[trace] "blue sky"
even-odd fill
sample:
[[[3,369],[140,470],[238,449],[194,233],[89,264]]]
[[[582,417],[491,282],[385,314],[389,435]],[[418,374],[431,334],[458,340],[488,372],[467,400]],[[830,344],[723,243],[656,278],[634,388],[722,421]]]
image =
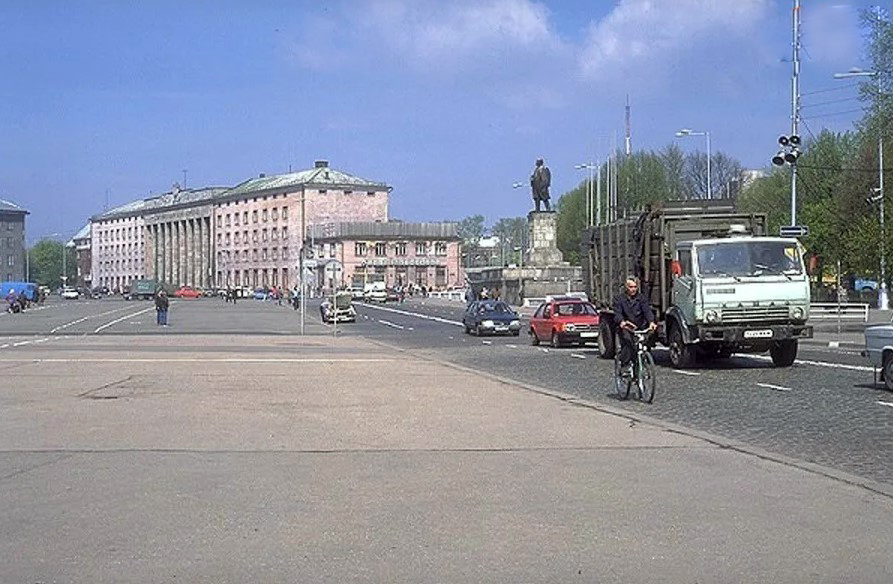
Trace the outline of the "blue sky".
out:
[[[681,127],[710,131],[713,147],[739,159],[748,168],[767,167],[777,136],[790,131],[791,23],[793,0],[701,0],[537,1],[530,0],[234,1],[219,0],[133,1],[6,0],[0,6],[0,195],[29,209],[29,242],[44,234],[76,231],[108,202],[112,206],[165,190],[185,178],[188,187],[234,185],[254,175],[310,168],[316,158],[327,158],[336,169],[393,185],[391,216],[407,220],[457,219],[480,212],[490,224],[500,217],[523,216],[531,207],[528,189],[512,190],[512,183],[527,180],[537,156],[545,158],[553,173],[553,200],[584,179],[573,165],[607,155],[613,143],[623,144],[625,95],[631,95],[633,149],[663,149]],[[866,64],[856,8],[870,4],[803,1],[803,134],[849,130],[862,105],[851,82],[832,79],[832,73]],[[692,137],[677,141],[686,151],[704,150],[705,140]]]

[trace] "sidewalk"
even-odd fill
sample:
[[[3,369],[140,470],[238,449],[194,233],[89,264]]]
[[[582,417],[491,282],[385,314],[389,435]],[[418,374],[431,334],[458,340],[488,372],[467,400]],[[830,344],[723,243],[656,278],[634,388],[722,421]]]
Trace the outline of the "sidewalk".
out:
[[[0,368],[15,366],[18,384],[4,388],[0,443],[0,549],[4,550],[0,581],[143,582],[571,582],[888,582],[893,566],[889,538],[893,517],[893,489],[804,463],[795,463],[722,439],[647,419],[647,406],[632,414],[448,365],[357,338],[259,338],[245,359],[243,340],[220,337],[139,341],[146,345],[94,336],[53,350],[53,359],[34,363],[46,348],[37,347],[0,360]]]

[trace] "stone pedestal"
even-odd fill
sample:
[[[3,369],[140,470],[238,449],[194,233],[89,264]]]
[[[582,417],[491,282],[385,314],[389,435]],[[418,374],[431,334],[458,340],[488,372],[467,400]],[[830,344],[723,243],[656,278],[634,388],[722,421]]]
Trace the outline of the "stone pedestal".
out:
[[[528,224],[529,234],[528,241],[529,245],[524,264],[531,266],[554,266],[563,264],[563,255],[557,247],[557,212],[543,212],[531,211],[528,215]]]

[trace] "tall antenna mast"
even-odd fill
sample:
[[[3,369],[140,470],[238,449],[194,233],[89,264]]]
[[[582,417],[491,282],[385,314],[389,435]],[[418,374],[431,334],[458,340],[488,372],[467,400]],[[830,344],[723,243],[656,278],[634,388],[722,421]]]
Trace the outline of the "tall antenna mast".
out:
[[[626,97],[625,116],[625,124],[626,128],[625,141],[625,152],[626,156],[631,156],[631,121],[630,110],[629,93]]]

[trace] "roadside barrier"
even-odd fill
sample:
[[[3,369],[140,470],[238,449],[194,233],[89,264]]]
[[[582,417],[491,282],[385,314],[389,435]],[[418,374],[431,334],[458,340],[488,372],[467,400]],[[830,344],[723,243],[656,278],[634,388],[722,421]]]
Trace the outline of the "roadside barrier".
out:
[[[834,319],[859,320],[864,322],[868,322],[869,316],[869,304],[865,303],[811,303],[809,319]]]

